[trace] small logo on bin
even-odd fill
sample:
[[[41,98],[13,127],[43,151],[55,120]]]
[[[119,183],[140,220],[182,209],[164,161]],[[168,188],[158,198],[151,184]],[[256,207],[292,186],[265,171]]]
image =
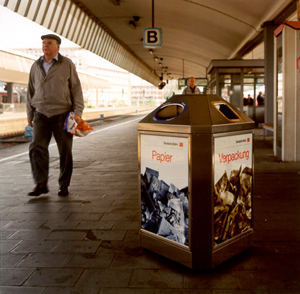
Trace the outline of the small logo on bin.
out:
[[[183,142],[179,142],[179,147],[183,147]]]
[[[247,142],[250,142],[250,138],[247,138]]]

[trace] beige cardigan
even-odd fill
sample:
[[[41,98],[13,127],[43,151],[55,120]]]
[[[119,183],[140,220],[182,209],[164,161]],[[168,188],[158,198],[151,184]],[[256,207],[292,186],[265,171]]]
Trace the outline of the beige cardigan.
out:
[[[35,61],[32,66],[30,72],[27,95],[27,120],[32,122],[35,110],[49,117],[70,111],[72,111],[81,118],[84,107],[84,103],[81,85],[74,63],[68,58],[58,54],[58,61],[55,60],[47,75],[45,74],[42,63],[41,58]]]

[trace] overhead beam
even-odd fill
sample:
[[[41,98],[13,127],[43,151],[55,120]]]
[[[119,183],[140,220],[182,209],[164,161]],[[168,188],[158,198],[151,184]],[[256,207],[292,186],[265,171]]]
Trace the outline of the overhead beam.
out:
[[[234,55],[232,59],[240,59],[247,54],[257,47],[260,44],[264,41],[264,31],[263,29],[266,24],[269,26],[270,22],[274,25],[280,25],[290,16],[297,11],[297,8],[298,0],[292,0],[281,12],[276,15],[272,21],[266,23],[262,23],[261,28],[261,30],[256,33],[251,39],[242,46],[238,52]]]

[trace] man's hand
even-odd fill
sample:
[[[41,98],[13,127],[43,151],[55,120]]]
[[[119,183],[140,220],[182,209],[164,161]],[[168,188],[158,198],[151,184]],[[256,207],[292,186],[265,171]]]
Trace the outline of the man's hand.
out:
[[[77,124],[78,124],[82,121],[81,120],[80,116],[76,115],[75,114],[74,118]]]
[[[33,127],[33,121],[27,121],[29,126],[32,127]]]

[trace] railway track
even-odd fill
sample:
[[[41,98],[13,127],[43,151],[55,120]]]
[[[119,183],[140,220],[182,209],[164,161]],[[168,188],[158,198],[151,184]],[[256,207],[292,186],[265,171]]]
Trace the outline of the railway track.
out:
[[[24,135],[25,129],[24,132],[13,133],[3,134],[0,138],[0,150],[6,148],[12,147],[21,144],[28,143],[32,140],[24,138]],[[127,117],[129,116],[127,115],[118,115],[120,116],[115,116],[102,119],[104,120],[99,119],[95,120],[91,120],[87,121],[91,126],[95,126],[97,125],[104,124]]]

